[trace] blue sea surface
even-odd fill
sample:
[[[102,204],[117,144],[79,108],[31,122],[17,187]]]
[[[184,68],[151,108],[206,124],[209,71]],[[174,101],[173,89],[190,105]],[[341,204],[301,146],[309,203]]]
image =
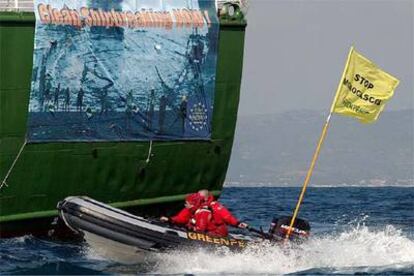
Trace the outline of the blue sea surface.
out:
[[[44,274],[135,274],[139,273],[158,274],[281,274],[320,275],[332,274],[409,275],[414,274],[414,187],[335,187],[325,188],[309,187],[298,216],[311,222],[312,232],[311,238],[301,245],[280,247],[264,243],[241,252],[233,252],[223,251],[214,253],[202,249],[190,251],[179,251],[162,254],[156,260],[142,264],[126,265],[99,255],[85,243],[71,243],[51,241],[29,236],[0,240],[0,274],[21,274],[25,275]],[[239,218],[256,227],[262,226],[266,231],[272,218],[284,215],[292,215],[301,188],[258,187],[250,188],[226,187],[220,199]]]

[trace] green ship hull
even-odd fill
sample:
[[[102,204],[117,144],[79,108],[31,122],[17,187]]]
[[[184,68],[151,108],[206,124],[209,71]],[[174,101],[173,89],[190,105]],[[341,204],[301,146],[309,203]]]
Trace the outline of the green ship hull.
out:
[[[244,38],[246,24],[244,20],[220,20],[219,49],[211,141],[199,141],[153,142],[151,151],[150,142],[66,143],[27,144],[0,192],[0,237],[7,237],[31,233],[42,233],[48,230],[53,219],[57,215],[56,206],[57,202],[70,195],[86,195],[117,207],[148,213],[162,212],[166,209],[181,206],[184,195],[205,187],[219,196],[222,189],[231,153],[236,123],[239,99],[242,70]],[[0,180],[4,179],[25,140],[32,69],[35,24],[34,13],[0,12]],[[150,161],[146,162],[149,152],[151,152]]]

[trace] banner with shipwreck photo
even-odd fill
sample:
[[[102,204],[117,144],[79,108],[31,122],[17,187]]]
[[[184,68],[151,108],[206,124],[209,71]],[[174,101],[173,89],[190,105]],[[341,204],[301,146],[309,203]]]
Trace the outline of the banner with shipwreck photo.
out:
[[[219,25],[214,1],[199,0],[87,0],[35,0],[36,25],[33,72],[29,106],[28,142],[79,141],[110,141],[210,139],[214,97]]]

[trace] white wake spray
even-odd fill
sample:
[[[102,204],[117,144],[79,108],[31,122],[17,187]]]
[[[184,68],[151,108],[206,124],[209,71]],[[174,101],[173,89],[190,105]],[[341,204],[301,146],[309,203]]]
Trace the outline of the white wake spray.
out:
[[[159,259],[153,271],[155,273],[181,273],[203,274],[208,273],[261,274],[261,273],[282,274],[297,272],[316,268],[336,268],[341,269],[355,267],[364,267],[393,266],[397,267],[402,264],[409,264],[414,265],[414,241],[392,226],[387,226],[381,230],[370,230],[367,226],[358,226],[353,229],[339,234],[312,238],[308,241],[298,246],[287,246],[283,247],[275,246],[266,242],[247,248],[244,252],[235,253],[224,249],[218,252],[209,252],[201,249],[196,251],[177,251],[167,254],[159,255]]]

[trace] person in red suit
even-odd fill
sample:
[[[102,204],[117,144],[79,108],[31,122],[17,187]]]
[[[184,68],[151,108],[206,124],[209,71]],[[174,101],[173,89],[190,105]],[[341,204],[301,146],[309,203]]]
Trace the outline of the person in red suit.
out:
[[[185,207],[179,212],[174,216],[170,217],[167,217],[163,216],[159,219],[164,222],[169,222],[180,226],[184,226],[188,229],[194,231],[196,230],[196,222],[194,218],[195,213],[201,206],[202,202],[202,198],[199,193],[194,193],[186,196],[185,201]]]
[[[201,206],[199,208],[195,213],[194,218],[196,222],[197,228],[198,231],[207,233],[209,235],[219,237],[226,237],[228,234],[228,225],[244,229],[248,227],[248,223],[241,222],[234,216],[231,213],[226,207],[219,202],[215,200],[214,196],[207,190],[200,190],[198,193],[202,200]]]
[[[241,222],[234,216],[231,213],[224,205],[215,200],[214,196],[207,190],[200,190],[199,192],[187,195],[185,201],[185,207],[176,215],[169,218],[164,216],[160,218],[161,221],[168,222],[178,225],[183,226],[192,231],[205,233],[212,236],[219,237],[226,237],[228,234],[228,229],[227,225],[229,225],[240,228],[247,228],[248,224]]]

